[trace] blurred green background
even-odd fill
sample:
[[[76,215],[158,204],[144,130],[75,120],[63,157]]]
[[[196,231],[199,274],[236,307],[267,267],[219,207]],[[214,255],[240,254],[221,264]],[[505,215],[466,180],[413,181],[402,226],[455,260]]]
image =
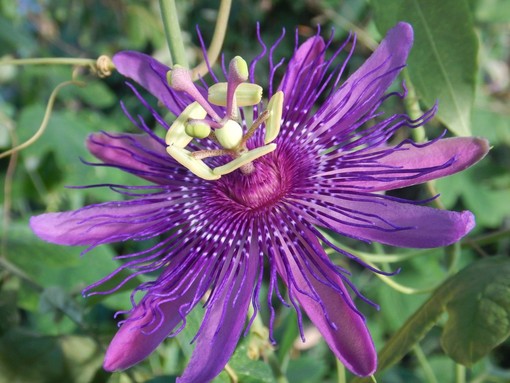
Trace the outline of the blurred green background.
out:
[[[79,159],[94,160],[84,147],[86,135],[100,130],[129,132],[135,130],[118,105],[121,98],[133,114],[151,118],[124,85],[124,79],[116,73],[102,80],[81,69],[77,76],[88,84],[85,88],[67,87],[60,93],[47,130],[35,144],[16,155],[0,159],[2,237],[0,260],[0,383],[31,383],[172,382],[182,371],[193,347],[188,344],[200,322],[200,311],[192,314],[186,330],[174,339],[169,339],[146,361],[124,373],[108,374],[101,367],[104,350],[117,328],[113,313],[130,307],[129,291],[136,283],[126,286],[123,292],[107,297],[82,298],[81,289],[114,270],[119,264],[111,258],[117,253],[136,250],[137,244],[103,245],[80,258],[81,249],[46,244],[28,229],[28,217],[41,212],[74,209],[87,204],[119,198],[110,189],[68,189],[64,186],[104,183],[137,184],[143,182],[113,169],[85,166]],[[448,28],[471,31],[480,48],[464,60],[475,63],[470,73],[444,62],[450,72],[458,72],[468,85],[465,111],[473,135],[488,137],[493,147],[489,156],[472,169],[434,184],[446,208],[473,210],[477,219],[477,228],[455,249],[438,249],[419,254],[399,263],[378,262],[379,267],[404,270],[393,281],[421,290],[437,285],[452,272],[487,256],[510,254],[510,0],[429,1],[448,5],[426,26]],[[67,57],[95,58],[127,49],[145,52],[165,62],[169,58],[157,1],[113,0],[5,0],[0,3],[0,58]],[[319,23],[326,37],[334,27],[334,44],[340,44],[351,29],[358,33],[359,42],[347,71],[357,68],[370,53],[392,18],[399,15],[392,7],[409,7],[429,0],[374,1],[352,0],[235,0],[223,49],[227,60],[237,54],[251,60],[260,50],[255,33],[256,23],[260,22],[262,37],[270,45],[286,29],[287,33],[275,56],[289,58],[294,48],[294,30],[298,30],[301,40],[314,34]],[[23,66],[0,65],[0,148],[2,152],[30,138],[39,128],[50,93],[60,82],[71,79],[73,69],[68,66],[27,65]],[[279,346],[275,352],[290,383],[341,382],[341,370],[321,339],[302,348],[294,343],[298,335],[294,311],[281,308],[276,329]],[[356,286],[382,306],[380,313],[362,305],[378,349],[430,295],[430,291],[411,295],[396,291],[369,272],[352,265]],[[377,375],[379,382],[458,382],[459,368],[441,349],[440,338],[446,315],[398,365]],[[195,28],[198,24],[207,44],[212,37],[219,1],[181,1],[177,5],[191,64],[202,59]],[[510,382],[510,344],[507,339],[465,373],[468,382]],[[245,355],[250,338],[242,341],[230,364],[241,382],[276,382],[270,368],[263,360],[251,360]],[[419,84],[419,62],[409,69],[424,107],[431,107],[425,87],[433,94],[441,85],[428,80]],[[434,120],[426,129],[430,137],[437,136],[446,127],[456,134],[459,128],[446,117]],[[404,254],[403,250],[362,245],[339,239],[343,244],[362,252]],[[426,188],[413,188],[399,192],[404,196],[427,197]],[[258,83],[267,84],[267,73],[259,69]],[[228,374],[222,373],[215,382],[230,382]],[[508,321],[509,303],[502,320]],[[461,42],[473,36],[460,36]]]

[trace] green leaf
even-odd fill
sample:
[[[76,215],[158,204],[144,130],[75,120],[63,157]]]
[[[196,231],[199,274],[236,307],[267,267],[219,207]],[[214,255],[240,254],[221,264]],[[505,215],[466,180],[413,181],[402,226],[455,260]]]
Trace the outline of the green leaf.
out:
[[[11,328],[18,324],[20,320],[20,316],[16,305],[17,301],[17,295],[15,291],[6,290],[0,292],[0,335],[2,335],[6,332]]]
[[[69,381],[65,369],[63,354],[56,340],[52,337],[36,336],[21,330],[10,331],[0,338],[0,383],[9,383],[13,382],[22,383],[41,383],[62,382]]]
[[[246,345],[242,342],[237,348],[234,354],[228,363],[230,367],[234,370],[237,376],[239,377],[241,382],[252,383],[271,383],[275,381],[271,370],[268,364],[260,360],[253,360],[248,357],[248,350]]]
[[[315,358],[305,356],[297,359],[293,359],[289,361],[287,372],[287,377],[289,382],[297,383],[318,382],[324,381],[324,375],[327,371],[326,361]]]
[[[376,25],[382,34],[399,21],[407,21],[414,27],[415,43],[408,60],[408,68],[413,83],[419,96],[428,107],[432,107],[436,101],[440,102],[437,117],[455,134],[461,136],[469,136],[471,132],[470,116],[474,97],[477,66],[476,62],[478,46],[469,8],[465,0],[452,1],[436,0],[372,0]]]
[[[499,169],[496,165],[487,159],[476,166],[465,170],[457,174],[436,181],[437,190],[440,192],[442,200],[447,207],[452,207],[460,197],[467,208],[475,214],[477,224],[486,227],[498,228],[506,218],[510,216],[510,204],[508,204],[508,197],[510,194],[510,179],[503,168]]]
[[[87,383],[91,382],[96,372],[100,368],[102,361],[102,355],[94,341],[89,338],[81,336],[70,336],[54,337],[35,335],[21,329],[14,329],[0,338],[0,383],[49,383],[60,382]]]
[[[510,257],[495,257],[477,263],[465,270],[444,286],[453,289],[452,296],[446,306],[448,317],[441,339],[441,343],[446,353],[458,363],[469,366],[478,361],[510,336],[510,280],[508,276],[510,272]]]
[[[117,99],[114,94],[103,81],[97,80],[87,83],[86,87],[74,88],[63,88],[61,95],[62,99],[67,98],[71,99],[77,97],[79,98],[89,105],[98,108],[106,108],[114,105]]]
[[[64,313],[75,322],[81,323],[83,318],[83,313],[81,309],[66,291],[56,286],[50,286],[41,293],[39,307],[41,313],[45,313],[57,311]]]
[[[57,286],[69,293],[78,291],[112,272],[120,266],[119,262],[113,259],[115,255],[110,246],[104,245],[100,246],[83,256],[79,256],[84,247],[75,247],[54,245],[43,241],[33,234],[29,227],[28,222],[22,221],[15,221],[10,224],[7,230],[7,242],[8,248],[7,259],[13,264],[22,270],[35,282],[44,287]],[[130,290],[142,281],[138,278],[134,278],[118,291]],[[126,309],[132,307],[128,299],[117,309]],[[125,272],[114,278],[114,282],[120,282],[121,278],[127,276],[129,272]],[[97,303],[107,296],[96,296],[91,303]],[[102,288],[113,288],[113,282],[107,282]],[[27,309],[35,309],[37,307],[23,306]]]
[[[476,11],[476,18],[481,21],[488,22],[493,22],[507,23],[510,18],[510,3],[506,0],[481,0],[477,2]]]
[[[450,314],[442,336],[442,344],[447,354],[457,362],[470,366],[510,336],[510,282],[508,278],[510,271],[510,257],[489,257],[473,263],[443,283],[433,294],[405,323],[392,337],[379,353],[379,372],[397,362],[407,354],[415,344],[421,340],[438,320],[444,311]],[[362,378],[355,378],[353,382],[368,382],[369,380]]]

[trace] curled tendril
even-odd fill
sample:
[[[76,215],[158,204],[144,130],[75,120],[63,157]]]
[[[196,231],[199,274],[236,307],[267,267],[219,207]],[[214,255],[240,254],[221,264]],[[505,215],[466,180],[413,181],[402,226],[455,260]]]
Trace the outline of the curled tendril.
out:
[[[84,82],[78,81],[72,80],[74,81],[66,81],[61,83],[55,87],[50,96],[45,112],[43,119],[40,126],[34,135],[29,139],[23,143],[8,150],[0,154],[0,159],[8,156],[18,152],[28,147],[37,141],[41,137],[45,130],[48,124],[53,108],[56,98],[60,90],[65,87],[70,85],[74,85],[82,87],[86,85]]]
[[[110,76],[115,68],[111,58],[110,57],[105,55],[100,55],[96,61],[94,71],[97,75],[98,77],[103,78]]]

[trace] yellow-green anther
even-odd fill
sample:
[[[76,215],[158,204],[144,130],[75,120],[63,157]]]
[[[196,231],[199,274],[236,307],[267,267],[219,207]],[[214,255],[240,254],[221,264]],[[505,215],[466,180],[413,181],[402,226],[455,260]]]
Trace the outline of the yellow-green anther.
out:
[[[245,60],[239,56],[235,56],[230,62],[229,66],[229,70],[228,77],[229,75],[229,80],[237,82],[244,82],[248,80],[249,74],[248,66]]]
[[[222,128],[217,129],[214,131],[216,138],[223,148],[228,149],[232,149],[238,146],[242,139],[243,135],[243,131],[240,125],[236,122],[232,120],[227,120],[227,121]]]
[[[263,89],[259,85],[250,83],[240,83],[236,89],[235,94],[236,104],[238,107],[251,106],[258,104],[262,97],[262,93]],[[227,106],[227,82],[222,83],[217,83],[209,87],[208,97],[208,101],[214,105],[223,106]]]
[[[183,166],[190,170],[194,174],[206,180],[215,180],[220,179],[221,175],[214,174],[212,169],[205,164],[202,160],[196,159],[191,156],[191,152],[185,149],[174,146],[170,146],[166,148],[168,154]]]
[[[208,137],[211,131],[211,130],[210,126],[203,123],[199,123],[189,122],[185,127],[185,133],[190,136],[194,138],[202,139]]]
[[[180,148],[184,148],[190,143],[193,138],[193,136],[188,135],[186,132],[186,126],[189,119],[202,119],[206,117],[207,113],[198,102],[194,102],[187,106],[170,127],[166,135],[165,140],[166,144],[170,146],[175,146]]]
[[[269,113],[268,118],[265,123],[265,137],[264,142],[266,145],[274,140],[278,135],[280,131],[282,114],[283,107],[284,95],[282,91],[277,91],[271,98],[268,104],[267,109]]]
[[[230,173],[239,168],[275,150],[276,148],[276,144],[270,144],[265,146],[259,147],[243,154],[239,157],[233,160],[222,166],[215,168],[213,171],[214,174],[220,176]]]

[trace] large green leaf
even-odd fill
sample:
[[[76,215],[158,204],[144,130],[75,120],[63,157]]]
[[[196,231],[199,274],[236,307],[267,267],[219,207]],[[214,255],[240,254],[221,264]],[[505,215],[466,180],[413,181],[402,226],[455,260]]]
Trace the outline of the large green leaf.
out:
[[[379,372],[399,361],[415,344],[421,340],[434,325],[445,311],[449,314],[442,336],[442,345],[446,353],[457,362],[465,365],[470,366],[484,356],[510,336],[510,282],[508,278],[510,271],[510,257],[490,257],[473,263],[443,283],[423,305],[416,311],[386,344],[379,353]],[[368,379],[358,378],[352,382],[368,382]]]
[[[471,366],[510,336],[510,280],[508,276],[510,272],[510,258],[506,257],[492,258],[473,265],[446,284],[445,289],[450,288],[452,297],[446,305],[446,309],[449,317],[444,329],[441,340],[445,352],[457,362],[467,366]]]
[[[419,96],[428,107],[434,106],[435,101],[439,102],[438,118],[455,134],[461,136],[467,136],[471,134],[470,114],[474,98],[477,64],[476,60],[478,45],[468,5],[465,0],[372,0],[376,24],[380,32],[384,33],[399,21],[406,21],[413,25],[415,36],[415,42],[408,61],[408,66],[411,79]]]

